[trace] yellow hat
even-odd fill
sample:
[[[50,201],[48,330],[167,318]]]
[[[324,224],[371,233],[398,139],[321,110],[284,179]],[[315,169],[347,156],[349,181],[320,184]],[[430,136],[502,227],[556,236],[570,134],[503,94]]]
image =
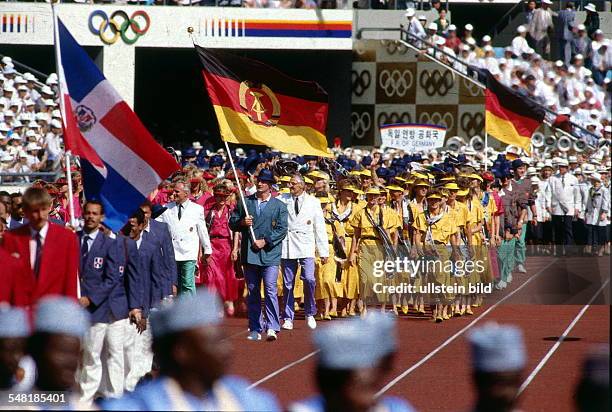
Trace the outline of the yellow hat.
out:
[[[467,196],[469,192],[469,189],[462,189],[464,190],[460,190],[457,192],[457,196],[460,197]]]
[[[403,192],[405,190],[401,187],[396,185],[390,185],[385,188],[389,191],[399,191]]]
[[[449,195],[449,190],[444,188],[440,189],[440,192],[443,197],[448,197]]]
[[[406,184],[411,185],[413,185],[415,181],[415,180],[411,178],[412,179],[407,179],[406,182]]]
[[[405,178],[401,177],[395,177],[394,179],[397,181],[406,183],[408,181]]]
[[[365,193],[365,192],[359,189],[355,188],[352,190],[355,194],[360,195],[364,195]]]
[[[354,170],[348,173],[351,175],[355,175],[357,176],[361,175],[361,171]]]
[[[370,188],[364,193],[367,195],[380,195],[383,193],[377,188]]]
[[[454,182],[456,180],[454,176],[446,176],[448,177],[444,177],[440,179],[440,182]]]
[[[425,186],[429,187],[430,185],[428,181],[426,180],[420,179],[422,180],[417,180],[414,184],[414,186]]]
[[[318,170],[313,170],[306,175],[316,179],[330,180],[328,179],[330,178],[328,174],[322,171]]]
[[[364,176],[366,176],[371,177],[372,175],[372,174],[371,170],[367,169],[365,169],[361,171],[361,175]]]
[[[326,196],[327,197],[320,197],[316,198],[320,201],[321,204],[327,204],[333,202],[331,201],[333,200]]]
[[[483,182],[483,178],[479,175],[474,173],[475,174],[471,174],[467,176],[468,178],[473,179],[480,180],[478,181]]]
[[[448,190],[460,190],[460,188],[456,183],[452,182],[453,183],[446,183],[443,187]]]
[[[290,182],[291,178],[290,176],[281,176],[279,179],[280,182]]]
[[[304,177],[304,182],[307,184],[312,184],[314,183],[313,180],[308,177]]]
[[[442,196],[441,195],[436,193],[433,193],[429,195],[428,194],[427,199],[442,199]]]
[[[283,194],[290,193],[290,189],[288,188],[281,188],[279,191],[279,193]]]
[[[413,172],[411,173],[412,177],[413,177],[417,179],[428,179],[428,176],[425,174],[424,174],[417,172]]]
[[[430,179],[434,179],[434,175],[430,173],[427,173],[427,177]]]

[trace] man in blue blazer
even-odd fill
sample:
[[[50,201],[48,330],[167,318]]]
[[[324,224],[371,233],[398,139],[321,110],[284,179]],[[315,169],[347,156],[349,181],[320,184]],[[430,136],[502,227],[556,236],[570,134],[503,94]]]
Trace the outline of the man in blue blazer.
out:
[[[84,207],[84,229],[78,232],[80,248],[80,262],[79,275],[81,295],[79,302],[90,313],[92,325],[85,337],[83,344],[82,366],[79,378],[82,402],[90,404],[100,389],[104,366],[107,371],[110,382],[109,396],[120,396],[123,392],[123,340],[125,325],[123,321],[127,316],[127,312],[116,315],[110,310],[113,304],[110,299],[113,289],[120,284],[121,278],[118,265],[117,250],[114,240],[104,234],[99,228],[104,215],[103,205],[97,201],[88,201]],[[103,366],[102,357],[102,347],[107,346],[107,356]]]
[[[163,270],[162,272],[166,281],[166,288],[164,292],[164,296],[177,295],[177,268],[171,234],[167,224],[152,219],[152,203],[147,199],[140,207],[144,214],[145,220],[145,225],[143,235],[145,239],[150,236],[158,240],[161,250],[162,264]]]
[[[277,340],[277,334],[280,330],[279,309],[277,294],[277,281],[279,266],[281,261],[282,241],[287,236],[288,224],[288,212],[285,204],[271,195],[271,187],[275,180],[272,172],[267,169],[262,169],[257,178],[257,192],[246,199],[247,212],[240,203],[230,218],[230,226],[233,231],[241,232],[242,236],[241,247],[241,256],[242,262],[245,266],[245,279],[249,293],[248,298],[249,340],[261,340],[261,333],[267,328],[267,341]],[[265,328],[261,321],[261,296],[260,291],[262,279],[264,283],[265,312],[267,320],[267,324]],[[254,233],[255,241],[251,238]]]
[[[166,282],[162,272],[162,257],[159,243],[156,238],[144,236],[145,218],[142,209],[137,209],[135,213],[129,218],[123,232],[128,235],[135,242],[138,249],[138,270],[143,279],[144,304],[144,318],[147,318],[152,311],[158,310],[165,295]],[[140,378],[150,371],[153,362],[152,341],[148,320],[146,325],[141,325],[142,333],[136,337],[137,355],[135,365],[135,377]]]

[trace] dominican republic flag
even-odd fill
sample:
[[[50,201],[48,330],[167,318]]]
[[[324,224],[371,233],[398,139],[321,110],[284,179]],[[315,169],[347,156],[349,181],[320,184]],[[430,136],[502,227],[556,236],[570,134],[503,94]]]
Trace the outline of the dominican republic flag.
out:
[[[86,200],[99,200],[105,207],[105,224],[116,232],[127,222],[129,217],[158,185],[163,180],[180,168],[171,155],[156,142],[133,111],[123,100],[89,57],[76,41],[59,18],[55,17],[55,42],[60,90],[60,104],[62,115],[65,148],[80,158]]]

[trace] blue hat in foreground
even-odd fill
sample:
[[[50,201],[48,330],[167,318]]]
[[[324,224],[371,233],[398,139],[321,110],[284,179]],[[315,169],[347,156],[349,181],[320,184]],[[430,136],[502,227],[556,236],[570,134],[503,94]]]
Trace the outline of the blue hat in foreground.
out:
[[[319,365],[324,368],[349,370],[361,368],[374,367],[385,356],[395,351],[397,345],[395,334],[395,321],[382,315],[376,316],[368,315],[368,319],[361,319],[349,320],[315,330],[313,337],[314,344],[319,350]]]
[[[0,338],[21,338],[29,336],[29,323],[26,312],[22,308],[6,306],[2,306],[0,309]]]
[[[73,299],[62,296],[53,296],[42,299],[38,305],[36,312],[35,319],[34,332],[38,332],[56,334],[60,334],[82,338],[88,330],[90,326],[90,317],[88,312],[84,309]]]
[[[261,169],[257,177],[257,180],[262,182],[271,183],[275,183],[275,181],[274,174],[268,169]]]
[[[494,322],[489,322],[473,331],[468,337],[471,347],[474,370],[481,372],[499,372],[518,371],[524,368],[526,361],[526,353],[522,331],[517,327],[509,325],[500,325]]]
[[[223,309],[217,296],[204,289],[199,289],[195,295],[183,295],[174,301],[174,303],[151,314],[151,329],[153,337],[160,337],[171,334],[202,326],[215,325],[221,323],[222,317]]]

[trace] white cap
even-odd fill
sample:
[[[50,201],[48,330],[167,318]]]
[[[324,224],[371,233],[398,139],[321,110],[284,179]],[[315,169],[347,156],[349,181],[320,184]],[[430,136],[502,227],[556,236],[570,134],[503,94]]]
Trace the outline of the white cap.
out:
[[[26,73],[24,73],[24,79],[29,82],[30,81],[36,81],[36,77],[32,74],[28,72]]]
[[[453,24],[450,24],[448,27],[448,31],[456,31],[457,27]]]
[[[46,106],[50,106],[48,107],[56,106],[56,102],[55,104],[54,100],[50,99],[48,99],[44,100],[45,107]]]
[[[569,166],[569,164],[568,160],[563,158],[559,158],[557,161],[557,165],[560,166]]]
[[[438,25],[436,23],[432,22],[428,25],[427,29],[428,28],[429,30],[433,30],[437,31],[438,29]]]
[[[482,41],[485,42],[489,42],[491,41],[491,37],[488,35],[486,35],[482,37]]]
[[[471,50],[469,46],[470,45],[464,44],[463,44],[461,48],[462,51],[469,51]]]
[[[437,38],[435,43],[440,46],[445,44],[446,43],[446,39],[443,37],[439,37]]]
[[[415,15],[416,11],[414,8],[408,8],[405,14],[406,17],[413,17]]]
[[[550,5],[554,3],[550,0],[542,0],[542,3]]]
[[[50,124],[50,125],[52,128],[56,128],[61,129],[62,127],[61,122],[56,119],[53,119]]]
[[[519,25],[517,28],[517,32],[519,33],[523,33],[526,32],[526,27],[523,25]]]
[[[608,133],[612,133],[612,125],[608,125],[604,127],[604,132]]]
[[[571,74],[575,74],[576,72],[576,71],[575,67],[571,66],[568,69],[568,73]]]
[[[418,18],[418,20],[425,20],[426,22],[427,18],[425,15],[419,15]]]
[[[472,37],[470,37],[466,40],[467,44],[471,45],[475,45],[476,43],[475,39]]]
[[[578,161],[576,156],[574,155],[570,155],[568,159],[568,162],[571,163],[577,163]]]
[[[559,109],[557,113],[563,115],[567,115],[571,113],[571,110],[567,107],[563,107]]]
[[[41,89],[41,93],[45,94],[52,95],[54,94],[50,87],[48,86],[43,86]]]
[[[578,60],[583,60],[584,58],[582,54],[577,54],[573,57]]]
[[[482,49],[486,52],[493,51],[493,47],[491,45],[487,45]]]
[[[7,64],[12,62],[12,58],[8,56],[4,56],[1,61],[3,62],[1,63]]]
[[[596,12],[596,6],[592,3],[588,3],[588,4],[584,9],[588,11],[595,12]]]
[[[58,109],[54,109],[56,110],[53,110],[51,114],[52,118],[62,119],[61,118],[61,113]]]
[[[583,24],[579,24],[578,27],[577,27],[579,31],[584,31],[586,30],[586,26]]]
[[[590,177],[590,179],[595,180],[599,182],[601,182],[602,178],[600,173],[596,172],[593,172]]]
[[[469,23],[464,26],[465,30],[472,31],[473,31],[473,25]]]
[[[36,150],[40,150],[41,148],[38,144],[34,142],[31,142],[27,144],[25,148],[26,151]]]
[[[536,176],[532,176],[530,179],[532,185],[538,185],[540,183],[540,179]]]

